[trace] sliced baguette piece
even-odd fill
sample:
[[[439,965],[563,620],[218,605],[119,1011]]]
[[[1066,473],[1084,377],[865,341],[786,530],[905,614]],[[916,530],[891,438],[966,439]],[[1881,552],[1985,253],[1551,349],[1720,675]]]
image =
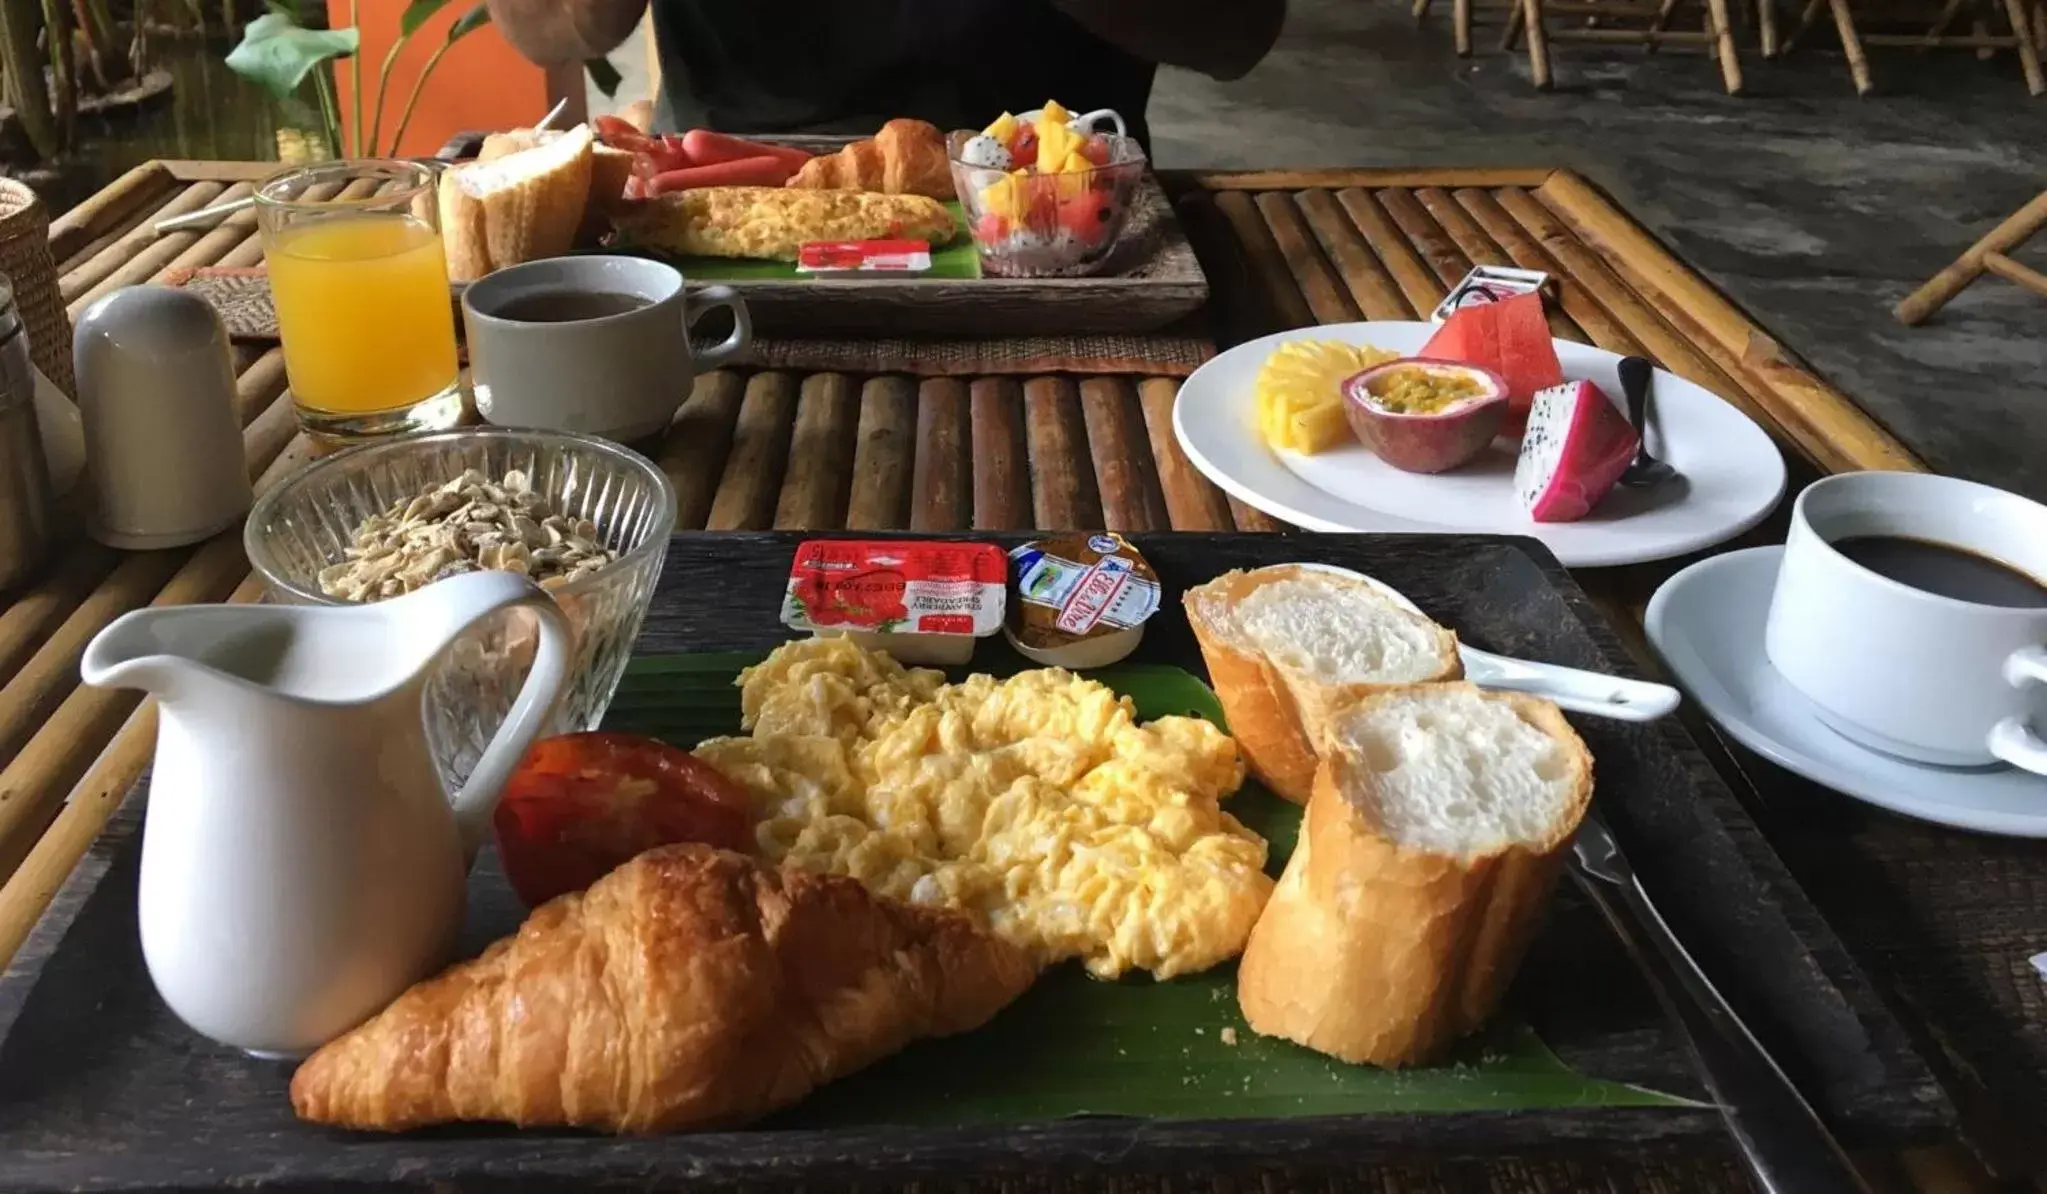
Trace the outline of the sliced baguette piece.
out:
[[[465,167],[457,166],[442,171],[437,183],[436,195],[441,233],[450,282],[471,282],[487,274],[493,269],[488,254],[487,231],[483,206],[464,192],[458,174]]]
[[[537,135],[535,144],[515,148],[521,138],[508,135],[502,155],[451,168],[440,192],[444,242],[447,246],[452,281],[471,281],[494,269],[564,254],[572,248],[590,196],[595,142],[588,127],[580,125],[557,136]]]
[[[592,141],[591,177],[584,215],[576,236],[577,246],[594,246],[610,228],[609,217],[625,200],[625,190],[633,172],[635,157],[631,151]],[[516,129],[487,135],[476,158],[475,163],[488,163],[541,145],[568,134],[559,130]]]
[[[1371,693],[1334,711],[1298,845],[1252,933],[1239,968],[1239,1001],[1250,1027],[1352,1062],[1397,1067],[1425,1061],[1491,1017],[1534,935],[1593,788],[1592,756],[1557,707],[1539,698],[1450,683],[1398,687]]]
[[[1186,593],[1182,601],[1234,736],[1254,772],[1269,790],[1300,805],[1308,800],[1318,762],[1317,747],[1333,707],[1387,685],[1459,679],[1463,675],[1454,633],[1402,607],[1355,576],[1291,564],[1227,573]]]

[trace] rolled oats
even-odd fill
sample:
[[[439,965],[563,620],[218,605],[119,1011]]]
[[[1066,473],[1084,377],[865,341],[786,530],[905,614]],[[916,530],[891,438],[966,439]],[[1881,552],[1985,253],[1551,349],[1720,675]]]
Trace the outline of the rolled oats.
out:
[[[355,530],[344,560],[322,570],[317,578],[322,592],[337,599],[364,602],[399,596],[449,576],[481,570],[519,571],[550,590],[587,576],[615,560],[618,553],[601,545],[594,523],[555,513],[522,472],[514,469],[497,482],[473,468],[367,519]]]

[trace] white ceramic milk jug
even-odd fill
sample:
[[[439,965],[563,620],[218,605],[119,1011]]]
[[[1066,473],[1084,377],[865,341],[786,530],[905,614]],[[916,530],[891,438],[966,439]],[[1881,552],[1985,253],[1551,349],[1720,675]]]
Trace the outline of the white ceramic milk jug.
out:
[[[143,837],[139,915],[142,946],[150,974],[169,1007],[194,1030],[263,1056],[301,1056],[359,1023],[448,960],[462,921],[468,861],[488,836],[493,808],[504,782],[550,717],[565,678],[571,635],[554,601],[522,575],[481,571],[452,577],[395,600],[362,606],[215,605],[143,609],[116,620],[89,644],[81,672],[89,685],[144,689],[159,701],[159,731]],[[423,714],[424,681],[442,650],[479,618],[509,606],[530,607],[540,628],[534,663],[516,703],[462,790],[449,800],[429,751]]]

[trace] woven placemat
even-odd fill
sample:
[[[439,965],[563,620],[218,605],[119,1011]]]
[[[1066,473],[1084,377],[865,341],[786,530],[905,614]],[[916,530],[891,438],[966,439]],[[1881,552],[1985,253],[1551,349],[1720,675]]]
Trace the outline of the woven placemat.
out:
[[[1178,331],[1152,335],[1119,334],[971,339],[909,338],[863,339],[762,338],[755,341],[746,363],[760,368],[867,373],[905,373],[917,376],[961,376],[1070,372],[1185,377],[1214,355],[1214,345],[1203,336]],[[220,314],[232,340],[245,343],[276,343],[280,334],[266,272],[260,267],[210,267],[172,271],[163,278],[164,284],[185,288],[207,300]]]

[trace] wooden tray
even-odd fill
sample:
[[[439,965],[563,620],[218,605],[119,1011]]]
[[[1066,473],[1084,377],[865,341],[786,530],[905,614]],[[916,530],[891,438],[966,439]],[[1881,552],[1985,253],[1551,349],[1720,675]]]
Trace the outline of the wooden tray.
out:
[[[1208,286],[1199,261],[1157,178],[1147,171],[1133,199],[1129,225],[1103,275],[1079,278],[1029,279],[994,277],[951,279],[859,274],[815,275],[789,280],[735,280],[728,282],[745,298],[757,330],[769,334],[814,336],[855,332],[893,336],[924,334],[983,337],[1155,331],[1197,310],[1208,298]],[[854,137],[781,137],[763,139],[831,153]],[[707,276],[706,285],[725,280]]]
[[[484,1127],[385,1137],[336,1133],[295,1123],[285,1096],[289,1067],[255,1061],[191,1035],[158,1001],[142,967],[134,922],[141,797],[137,791],[73,875],[0,983],[0,1188],[145,1190],[222,1185],[284,1190],[400,1180],[449,1188],[591,1188],[688,1174],[693,1190],[764,1181],[903,1180],[1088,1167],[1091,1171],[1329,1163],[1424,1149],[1528,1150],[1565,1142],[1622,1145],[1717,1136],[1721,1121],[1711,1109],[1689,1108],[1235,1120],[1167,1121],[1092,1119],[982,1128],[776,1129],[625,1141]],[[1598,762],[1598,802],[1678,930],[1834,1121],[1852,1135],[1922,1132],[1942,1121],[1925,1067],[1863,987],[1736,802],[1673,722],[1650,728],[1575,718]],[[1368,571],[1395,585],[1476,645],[1579,666],[1618,670],[1619,647],[1567,575],[1530,539],[1318,535],[1313,558]],[[1584,905],[1561,900],[1512,999],[1566,1061],[1588,1074],[1696,1094],[1685,1060],[1612,939]],[[763,649],[788,636],[775,617],[795,534],[677,536],[637,650],[647,652]],[[1177,592],[1225,569],[1301,558],[1307,541],[1274,535],[1136,535],[1167,588],[1168,605],[1150,625],[1138,658],[1203,670],[1178,606]],[[472,881],[471,947],[517,923],[517,907],[487,863]]]

